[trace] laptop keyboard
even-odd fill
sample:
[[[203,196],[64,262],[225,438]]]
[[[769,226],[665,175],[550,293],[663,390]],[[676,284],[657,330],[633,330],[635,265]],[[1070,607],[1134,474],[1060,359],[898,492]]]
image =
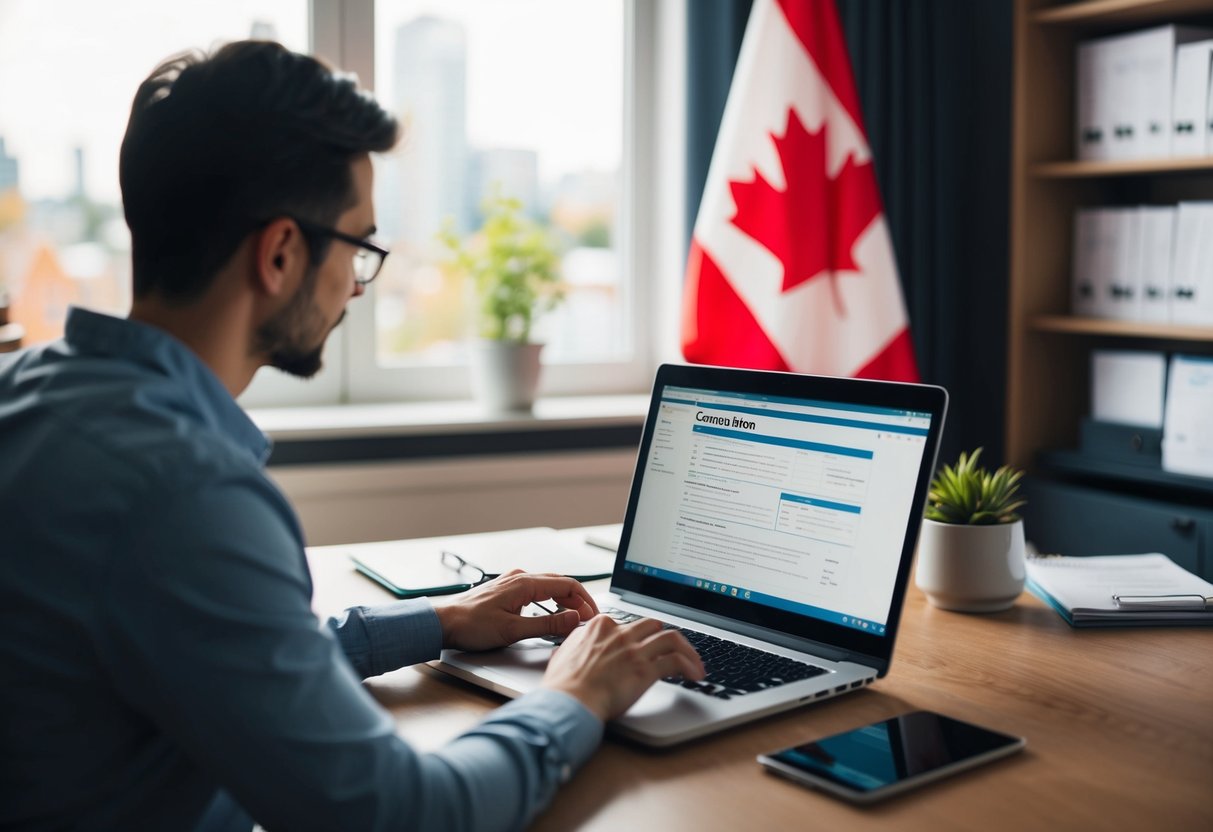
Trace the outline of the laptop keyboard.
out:
[[[785,684],[821,675],[827,672],[824,668],[685,628],[666,623],[666,629],[678,629],[698,652],[706,670],[705,679],[698,681],[687,680],[679,676],[665,677],[663,681],[724,700],[754,692],[775,688]],[[605,613],[621,623],[636,620],[642,616],[615,609],[607,609]]]

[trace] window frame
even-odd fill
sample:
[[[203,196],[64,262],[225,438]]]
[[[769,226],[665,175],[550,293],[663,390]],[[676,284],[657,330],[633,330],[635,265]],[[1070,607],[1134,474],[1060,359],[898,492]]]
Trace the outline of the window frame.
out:
[[[622,0],[625,5],[625,99],[620,247],[633,348],[632,354],[622,361],[544,365],[539,396],[634,394],[647,392],[657,363],[681,360],[677,332],[685,254],[685,34],[686,0]],[[374,283],[370,292],[350,302],[346,320],[331,336],[325,352],[325,367],[314,379],[302,381],[272,370],[260,372],[240,400],[245,407],[266,408],[368,403],[471,400],[470,374],[466,367],[381,368],[375,359]],[[310,0],[311,52],[356,75],[364,86],[374,89],[374,0]]]

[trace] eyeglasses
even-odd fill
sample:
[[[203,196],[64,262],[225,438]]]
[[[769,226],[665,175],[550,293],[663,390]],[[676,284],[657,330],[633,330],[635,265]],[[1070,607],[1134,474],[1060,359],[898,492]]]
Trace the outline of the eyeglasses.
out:
[[[469,589],[499,577],[501,573],[487,573],[480,567],[468,561],[457,553],[444,549],[441,553],[441,560],[444,566],[456,571],[462,580],[466,582],[465,588]],[[550,615],[558,611],[550,609],[538,601],[529,602]]]
[[[461,580],[466,584],[466,589],[478,586],[500,576],[500,573],[488,573],[480,567],[468,561],[456,553],[448,550],[442,550],[441,555],[441,561],[444,566],[457,572]]]
[[[292,217],[295,222],[305,234],[330,237],[357,247],[353,257],[355,281],[359,286],[366,286],[377,277],[388,254],[389,250],[367,239],[356,237],[337,230]]]

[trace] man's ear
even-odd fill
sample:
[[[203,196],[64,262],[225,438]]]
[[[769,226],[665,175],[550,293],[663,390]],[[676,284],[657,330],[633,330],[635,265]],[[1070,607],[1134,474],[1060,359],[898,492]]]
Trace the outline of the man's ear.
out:
[[[271,296],[278,296],[290,291],[306,270],[308,254],[307,245],[298,226],[293,219],[283,217],[269,222],[259,232],[254,246],[255,266],[253,281],[259,291]]]

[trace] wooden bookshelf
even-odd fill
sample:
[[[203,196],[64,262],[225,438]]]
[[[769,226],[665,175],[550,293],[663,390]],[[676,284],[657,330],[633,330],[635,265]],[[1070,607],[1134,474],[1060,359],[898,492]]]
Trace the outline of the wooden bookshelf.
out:
[[[1213,354],[1213,328],[1074,318],[1069,315],[1073,215],[1078,207],[1123,204],[1167,204],[1186,199],[1213,199],[1213,157],[1101,162],[1075,161],[1074,142],[1076,44],[1089,38],[1177,22],[1213,25],[1213,0],[1016,0],[1015,22],[1011,206],[1010,276],[1008,322],[1007,461],[1032,470],[1040,452],[1075,447],[1081,419],[1089,413],[1089,355],[1093,346]]]

